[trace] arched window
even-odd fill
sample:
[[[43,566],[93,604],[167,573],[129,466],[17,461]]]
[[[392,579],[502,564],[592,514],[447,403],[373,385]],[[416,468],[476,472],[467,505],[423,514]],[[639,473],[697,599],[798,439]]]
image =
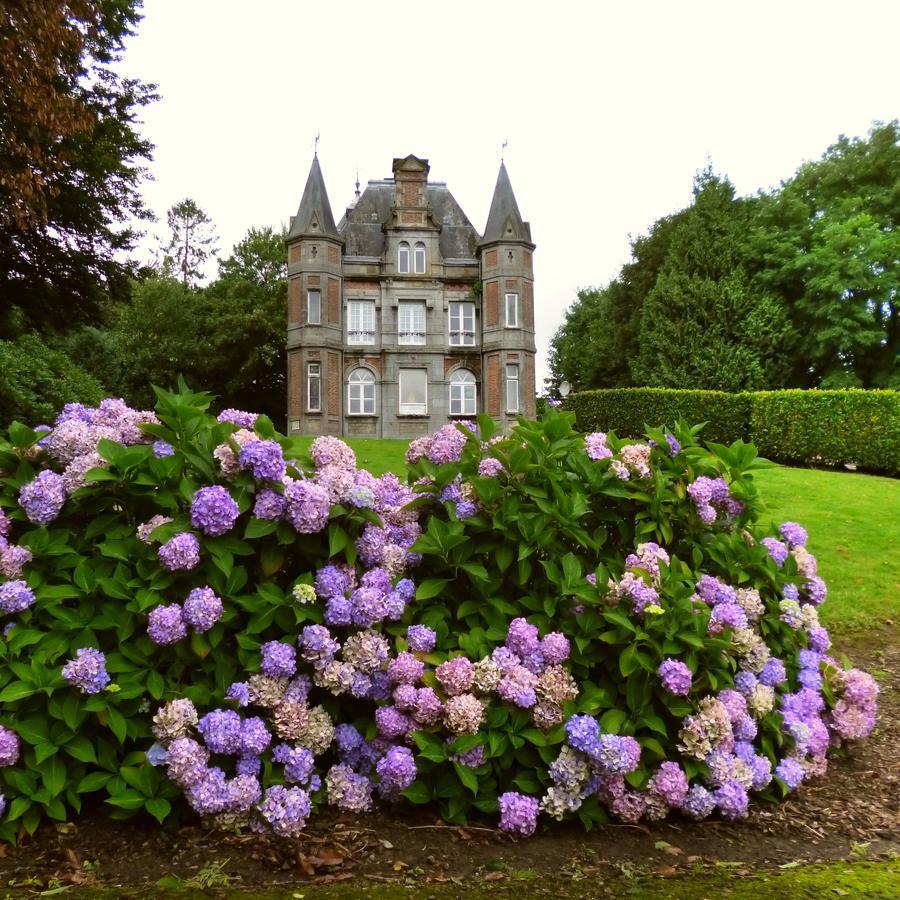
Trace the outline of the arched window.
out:
[[[426,267],[426,250],[424,242],[418,242],[415,244],[414,261],[414,269],[416,274],[424,274]]]
[[[399,244],[398,255],[398,273],[410,273],[410,248],[408,243],[404,241]]]
[[[471,371],[464,369],[458,369],[451,375],[449,384],[450,396],[450,415],[475,416],[477,411],[477,388],[475,376]]]
[[[353,415],[375,415],[375,376],[369,369],[357,368],[351,372],[348,381],[348,414]]]

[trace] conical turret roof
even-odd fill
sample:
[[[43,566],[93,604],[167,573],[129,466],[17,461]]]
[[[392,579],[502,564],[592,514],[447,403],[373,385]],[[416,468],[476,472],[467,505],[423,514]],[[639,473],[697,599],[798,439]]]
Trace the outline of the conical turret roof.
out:
[[[483,237],[481,243],[484,244],[504,240],[523,241],[531,243],[530,225],[522,220],[505,165],[502,161],[500,168]]]
[[[317,154],[313,159],[309,174],[297,214],[294,218],[287,238],[313,234],[327,236],[340,239],[330,205]]]

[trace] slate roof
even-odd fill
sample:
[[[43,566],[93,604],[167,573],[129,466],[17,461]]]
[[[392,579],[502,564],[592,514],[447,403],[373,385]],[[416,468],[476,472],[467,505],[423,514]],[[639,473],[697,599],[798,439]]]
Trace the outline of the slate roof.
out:
[[[481,244],[504,240],[516,240],[531,243],[530,224],[523,221],[514,195],[505,164],[501,163],[484,234]]]
[[[389,220],[395,186],[392,178],[379,181],[370,181],[354,206],[341,221],[338,229],[345,242],[345,252],[347,256],[382,257],[386,247],[386,236],[382,230],[382,225]],[[426,196],[435,220],[441,227],[438,243],[443,259],[474,259],[480,236],[444,183],[427,183]]]
[[[297,214],[294,218],[288,236],[290,238],[311,233],[340,238],[340,234],[336,228],[318,158],[314,156],[305,188]],[[315,219],[319,227],[315,229],[310,227]]]

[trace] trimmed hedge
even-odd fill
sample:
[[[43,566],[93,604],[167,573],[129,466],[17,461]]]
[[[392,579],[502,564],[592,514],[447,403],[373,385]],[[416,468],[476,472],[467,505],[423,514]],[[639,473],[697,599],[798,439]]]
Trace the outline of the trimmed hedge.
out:
[[[852,463],[863,469],[897,475],[900,471],[900,391],[853,390],[793,390],[735,393],[654,388],[624,388],[581,392],[567,398],[565,406],[576,414],[576,426],[583,432],[612,430],[620,436],[636,437],[644,433],[648,424],[663,422],[672,425],[681,418],[693,423],[708,422],[702,433],[704,440],[728,443],[740,439],[754,442],[762,456],[785,463],[830,466]]]
[[[564,406],[576,414],[576,427],[583,432],[612,430],[621,437],[636,437],[644,434],[648,425],[653,426],[663,423],[672,425],[679,419],[695,424],[708,422],[701,434],[704,440],[729,444],[738,439],[745,439],[750,418],[748,394],[716,391],[651,388],[623,388],[579,392],[568,397]]]
[[[761,455],[784,462],[817,465],[839,465],[850,462],[861,468],[895,474],[900,473],[900,392],[867,390],[822,391],[786,390],[750,394],[750,433]]]

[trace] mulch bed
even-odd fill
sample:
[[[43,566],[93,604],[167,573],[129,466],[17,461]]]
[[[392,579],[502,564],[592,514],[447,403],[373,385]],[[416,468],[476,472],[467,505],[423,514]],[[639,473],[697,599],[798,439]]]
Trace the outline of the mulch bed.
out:
[[[671,877],[699,866],[733,864],[736,876],[798,863],[863,857],[872,858],[900,851],[900,643],[894,633],[843,641],[841,646],[855,663],[876,675],[881,686],[879,726],[874,734],[846,758],[833,760],[827,777],[803,787],[794,797],[779,806],[754,806],[748,819],[740,823],[674,821],[650,826],[607,825],[586,833],[576,824],[557,826],[524,841],[512,840],[484,822],[461,828],[440,823],[433,815],[412,811],[356,817],[326,813],[313,819],[303,838],[294,841],[217,834],[195,826],[164,830],[142,821],[112,822],[99,810],[67,825],[47,825],[16,847],[0,847],[0,876],[5,884],[145,886],[180,878],[198,887],[228,880],[234,887],[257,888],[363,879],[365,883],[440,884],[474,878],[489,881],[517,880],[525,869],[572,880],[625,870]]]

